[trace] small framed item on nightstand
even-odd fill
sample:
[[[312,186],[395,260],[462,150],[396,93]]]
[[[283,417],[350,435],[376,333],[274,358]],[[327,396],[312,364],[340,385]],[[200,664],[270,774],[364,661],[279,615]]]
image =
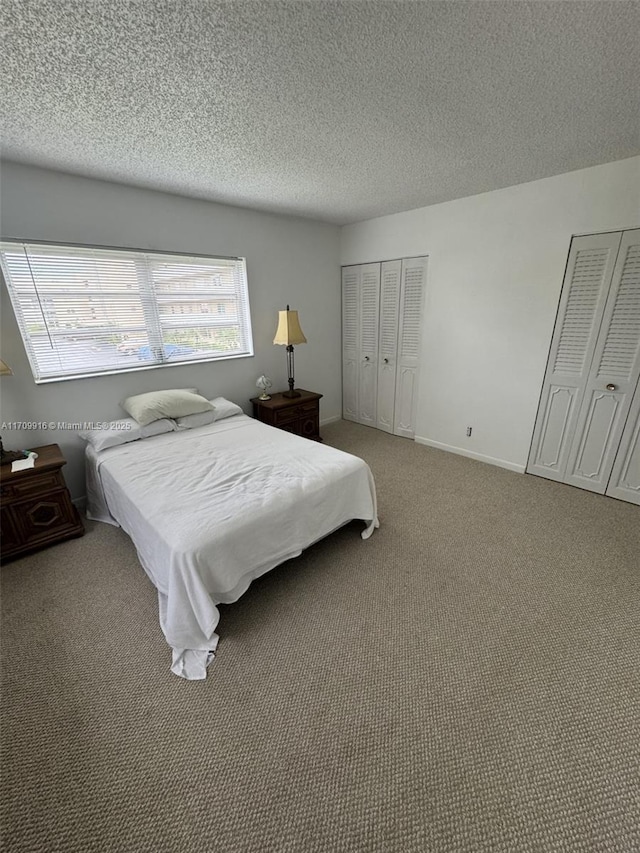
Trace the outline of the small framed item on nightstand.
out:
[[[319,432],[319,401],[323,395],[301,389],[297,389],[300,396],[293,398],[285,396],[282,392],[271,395],[270,399],[266,401],[256,398],[251,398],[254,418],[267,424],[316,441],[322,441]]]
[[[32,466],[22,470],[12,471],[12,464],[0,465],[0,510],[1,546],[0,555],[3,562],[66,539],[83,535],[84,528],[77,510],[72,502],[61,469],[67,462],[57,444],[33,448],[36,457]]]

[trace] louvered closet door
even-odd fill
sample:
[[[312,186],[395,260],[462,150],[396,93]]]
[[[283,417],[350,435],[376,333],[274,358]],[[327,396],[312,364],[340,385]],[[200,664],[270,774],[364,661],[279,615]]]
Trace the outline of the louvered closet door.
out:
[[[568,460],[565,482],[601,493],[605,492],[618,450],[640,372],[640,230],[622,232],[622,238],[584,395]]]
[[[423,306],[426,281],[427,257],[402,260],[401,287],[399,309],[398,351],[397,360],[394,429],[395,434],[414,439],[417,402],[417,378],[419,362]]]
[[[380,263],[360,265],[359,308],[359,371],[358,394],[358,421],[363,424],[376,426],[377,382],[378,324],[379,316]]]
[[[579,237],[572,241],[533,438],[527,471],[553,480],[564,481],[570,452],[591,366],[621,239],[622,231],[608,234]]]
[[[384,261],[381,266],[379,337],[377,391],[377,427],[390,433],[394,432],[394,413],[395,407],[399,313],[402,261]]]
[[[358,421],[358,391],[359,359],[358,351],[359,329],[359,291],[360,269],[354,266],[342,268],[342,318],[343,350],[343,419]]]
[[[610,496],[640,505],[640,379],[637,384],[635,393],[616,457],[606,494]]]

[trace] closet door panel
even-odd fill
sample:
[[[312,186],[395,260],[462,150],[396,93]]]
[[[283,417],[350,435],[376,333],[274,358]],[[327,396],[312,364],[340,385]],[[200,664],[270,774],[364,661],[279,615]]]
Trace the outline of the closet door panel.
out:
[[[555,473],[558,469],[560,452],[565,443],[567,426],[570,422],[577,394],[577,389],[551,385],[549,389],[548,399],[540,434],[540,444],[537,458],[538,462]]]
[[[400,294],[398,344],[394,433],[409,438],[415,438],[415,418],[417,403],[417,376],[419,364],[423,306],[426,281],[427,257],[406,259],[402,261],[401,289]]]
[[[601,493],[605,492],[617,453],[640,372],[640,230],[624,231],[617,259],[586,385],[584,400],[577,422],[575,435],[570,451],[565,482]]]
[[[395,363],[381,359],[378,371],[377,388],[377,428],[393,434],[395,408],[396,384],[396,370]]]
[[[377,366],[378,334],[380,283],[380,263],[361,265],[359,304],[359,374],[358,397],[358,421],[363,424],[376,426]]]
[[[402,261],[398,260],[381,263],[380,305],[377,390],[377,428],[393,434],[395,405],[399,311]]]
[[[604,391],[594,391],[584,400],[583,409],[579,422],[580,430],[574,440],[569,470],[563,482],[597,492],[604,493],[618,445],[623,415],[624,396]]]
[[[571,245],[532,443],[527,471],[551,479],[565,481],[569,455],[584,397],[587,382],[621,239],[621,232],[574,238]]]
[[[343,363],[343,415],[344,419],[358,422],[358,359],[345,359]]]
[[[343,349],[343,417],[348,420],[358,421],[358,374],[359,360],[358,351],[359,329],[359,287],[360,271],[358,267],[345,267],[342,271],[342,327]]]
[[[615,461],[606,494],[610,496],[640,505],[640,380],[637,385],[634,397]]]
[[[417,377],[415,368],[400,368],[396,378],[397,386],[396,425],[395,434],[413,439],[415,432],[415,407],[414,403],[416,396],[416,381]]]

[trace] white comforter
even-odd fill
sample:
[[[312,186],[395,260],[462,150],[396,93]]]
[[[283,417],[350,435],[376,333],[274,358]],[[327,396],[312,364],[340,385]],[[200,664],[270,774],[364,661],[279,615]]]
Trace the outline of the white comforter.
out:
[[[119,524],[132,537],[142,565],[159,592],[160,623],[173,653],[172,672],[188,679],[203,679],[218,641],[215,631],[220,616],[216,604],[233,602],[243,594],[253,580],[354,518],[367,522],[362,538],[368,538],[378,524],[374,481],[366,462],[349,454],[267,426],[242,414],[205,427],[148,438],[96,453],[87,446],[88,517]]]

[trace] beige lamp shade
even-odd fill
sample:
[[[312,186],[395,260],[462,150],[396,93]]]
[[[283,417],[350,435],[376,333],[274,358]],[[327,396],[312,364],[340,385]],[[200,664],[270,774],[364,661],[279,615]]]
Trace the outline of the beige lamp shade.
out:
[[[273,343],[280,345],[296,345],[306,343],[307,340],[302,331],[300,325],[297,311],[289,309],[287,305],[287,310],[279,311],[279,319],[276,334]]]
[[[0,359],[0,376],[4,376],[13,375],[13,371],[5,362]]]

